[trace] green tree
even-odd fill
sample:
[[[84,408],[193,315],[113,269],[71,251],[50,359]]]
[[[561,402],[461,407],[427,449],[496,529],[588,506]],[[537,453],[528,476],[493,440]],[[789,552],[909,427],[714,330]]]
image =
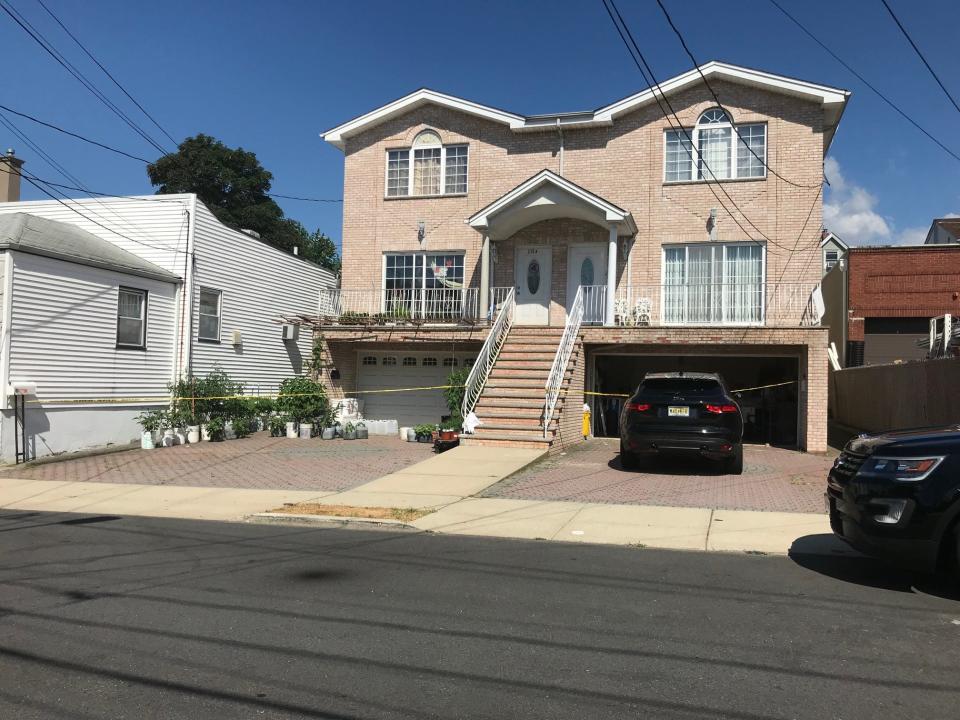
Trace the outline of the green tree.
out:
[[[319,230],[311,234],[300,222],[284,216],[283,210],[269,195],[273,175],[260,164],[255,154],[240,148],[232,149],[211,136],[200,134],[183,140],[176,152],[163,156],[147,168],[149,178],[159,194],[195,193],[223,224],[238,229],[249,229],[258,233],[265,242],[291,253],[296,246],[304,257],[339,273],[340,261],[333,242]]]

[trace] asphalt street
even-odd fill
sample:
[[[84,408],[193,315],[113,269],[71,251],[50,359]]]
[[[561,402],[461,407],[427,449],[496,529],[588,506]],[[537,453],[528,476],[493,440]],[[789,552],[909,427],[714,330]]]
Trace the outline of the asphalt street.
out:
[[[684,552],[391,532],[0,511],[0,718],[22,720],[33,718],[230,718],[737,718],[753,720],[772,718],[956,718],[960,704],[960,600],[943,586],[922,584],[866,559],[799,556],[793,558]]]

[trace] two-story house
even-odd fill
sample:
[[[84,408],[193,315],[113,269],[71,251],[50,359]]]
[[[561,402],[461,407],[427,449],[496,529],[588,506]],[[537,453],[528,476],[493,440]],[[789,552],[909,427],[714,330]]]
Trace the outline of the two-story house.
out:
[[[343,151],[345,157],[342,289],[323,294],[317,326],[330,355],[325,379],[335,396],[363,390],[441,386],[452,369],[471,367],[464,410],[474,410],[483,424],[469,442],[558,446],[578,440],[584,402],[594,407],[594,433],[616,435],[617,409],[646,371],[718,371],[741,393],[749,440],[784,444],[815,452],[826,450],[827,338],[814,293],[821,276],[822,165],[849,96],[847,91],[746,68],[714,62],[593,111],[525,116],[423,88],[327,131],[322,138]],[[396,417],[403,423],[436,421],[446,410],[439,390],[364,394],[367,417]],[[664,111],[661,91],[676,115]]]

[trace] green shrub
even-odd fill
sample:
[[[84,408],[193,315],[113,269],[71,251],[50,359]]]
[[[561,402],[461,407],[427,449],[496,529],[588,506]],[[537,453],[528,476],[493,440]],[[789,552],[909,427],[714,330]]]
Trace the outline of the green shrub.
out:
[[[431,436],[434,430],[436,429],[436,425],[432,424],[417,424],[413,428],[415,435],[420,436]]]
[[[141,426],[144,431],[153,433],[161,429],[165,428],[168,421],[168,413],[163,410],[154,410],[150,411],[144,411],[137,416],[136,420]]]
[[[277,415],[272,415],[269,420],[268,425],[269,432],[272,437],[284,437],[286,430],[286,424],[288,421],[285,416]]]
[[[210,418],[206,424],[207,426],[207,432],[211,441],[221,441],[224,439],[225,429],[225,421],[223,416],[215,416]]]
[[[322,424],[328,422],[331,415],[329,402],[327,398],[326,391],[322,384],[307,377],[299,376],[285,379],[279,387],[280,394],[276,402],[276,408],[282,414],[288,416],[290,420],[297,422],[316,422]]]

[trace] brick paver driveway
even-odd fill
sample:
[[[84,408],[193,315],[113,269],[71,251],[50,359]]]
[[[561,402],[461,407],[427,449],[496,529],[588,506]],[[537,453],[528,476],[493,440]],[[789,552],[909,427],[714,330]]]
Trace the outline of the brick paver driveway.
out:
[[[337,491],[352,488],[428,458],[432,451],[432,445],[403,442],[392,436],[372,436],[367,440],[305,440],[270,437],[267,433],[257,433],[247,438],[143,451],[139,449],[44,464],[25,469],[9,468],[0,471],[0,476],[69,482],[103,482],[231,488],[251,488]]]
[[[725,475],[712,464],[697,458],[689,460],[665,458],[636,473],[622,469],[618,456],[618,441],[610,437],[583,442],[562,455],[554,455],[489,488],[484,494],[493,497],[539,500],[563,500],[585,502],[720,508],[725,509],[800,512],[824,512],[823,495],[827,473],[833,458],[762,446],[746,446],[744,474],[740,476]]]

